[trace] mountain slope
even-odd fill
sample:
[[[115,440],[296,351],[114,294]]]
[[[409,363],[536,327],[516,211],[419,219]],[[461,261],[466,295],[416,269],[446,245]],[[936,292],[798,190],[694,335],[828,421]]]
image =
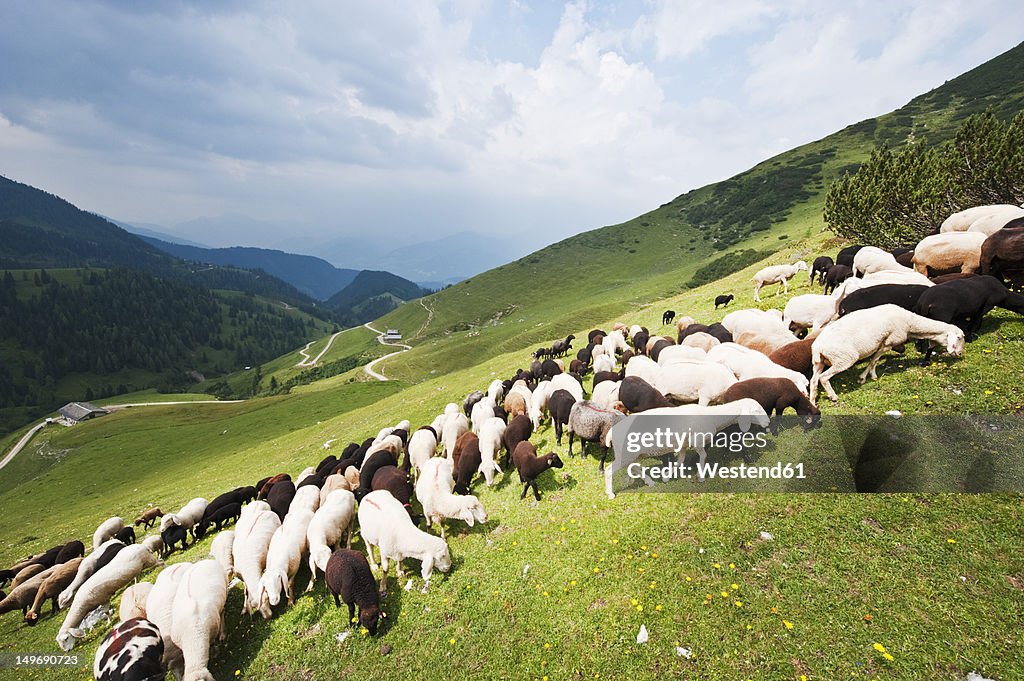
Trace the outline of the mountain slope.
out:
[[[325,305],[342,315],[346,322],[353,325],[374,319],[403,303],[427,295],[429,291],[410,281],[389,272],[365,270],[358,274],[352,282],[329,299]]]
[[[318,300],[326,300],[352,282],[360,270],[337,268],[325,260],[311,256],[301,255],[275,250],[250,247],[207,248],[171,243],[154,237],[142,236],[143,240],[161,250],[184,260],[261,270],[292,285],[305,294]]]

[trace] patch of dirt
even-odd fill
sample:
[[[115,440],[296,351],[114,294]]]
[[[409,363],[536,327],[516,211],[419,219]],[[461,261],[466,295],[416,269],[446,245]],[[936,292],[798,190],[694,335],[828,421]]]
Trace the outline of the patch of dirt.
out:
[[[320,623],[317,623],[312,626],[304,629],[297,629],[296,634],[297,638],[304,639],[314,637],[321,633],[322,628]]]
[[[872,518],[864,518],[861,522],[866,525],[880,531],[883,531],[883,527],[876,519]]]
[[[609,603],[604,599],[597,599],[588,606],[588,611],[592,611],[600,609],[606,607]]]
[[[1024,591],[1024,577],[1017,575],[1008,575],[1007,578],[1008,581],[1012,587],[1020,591]]]

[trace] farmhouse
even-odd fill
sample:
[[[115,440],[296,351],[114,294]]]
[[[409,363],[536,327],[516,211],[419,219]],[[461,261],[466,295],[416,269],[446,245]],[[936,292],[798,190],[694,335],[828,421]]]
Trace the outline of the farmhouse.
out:
[[[402,337],[398,330],[393,328],[389,328],[384,335],[383,338],[386,341],[400,341]]]
[[[65,405],[59,409],[61,416],[68,421],[72,423],[77,423],[109,413],[107,410],[87,402],[72,402]]]

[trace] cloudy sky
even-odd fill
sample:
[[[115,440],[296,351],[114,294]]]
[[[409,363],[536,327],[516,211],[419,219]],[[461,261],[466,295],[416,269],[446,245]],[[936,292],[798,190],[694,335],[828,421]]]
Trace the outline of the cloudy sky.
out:
[[[350,238],[402,245],[465,231],[513,236],[531,247],[640,214],[690,189],[729,176],[779,152],[893,108],[1012,47],[1024,38],[1024,4],[1016,0],[917,1],[701,0],[567,3],[471,0],[440,2],[242,1],[10,0],[0,14],[0,173],[58,194],[84,208],[130,222],[155,224],[210,245],[261,245],[318,253],[324,243]]]

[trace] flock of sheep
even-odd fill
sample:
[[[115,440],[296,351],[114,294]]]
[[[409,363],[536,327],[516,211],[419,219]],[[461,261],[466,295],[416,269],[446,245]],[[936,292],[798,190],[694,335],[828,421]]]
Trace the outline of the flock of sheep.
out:
[[[11,593],[0,592],[0,614],[21,609],[27,624],[35,625],[47,600],[52,611],[68,608],[56,641],[66,651],[86,636],[86,628],[122,589],[118,624],[104,637],[94,661],[96,679],[157,679],[172,670],[179,680],[213,679],[207,667],[212,643],[224,637],[224,610],[229,589],[239,581],[244,587],[243,613],[270,618],[281,601],[294,603],[296,576],[305,563],[311,575],[306,591],[312,591],[320,573],[337,604],[348,604],[350,619],[375,634],[391,562],[400,581],[404,558],[419,560],[424,592],[435,569],[447,573],[452,563],[444,529],[446,519],[473,525],[488,520],[484,507],[471,490],[479,475],[491,486],[497,474],[514,467],[525,495],[541,499],[538,480],[545,471],[564,465],[556,452],[540,455],[530,438],[542,427],[549,426],[559,446],[567,431],[570,457],[575,440],[598,445],[608,498],[613,498],[612,467],[606,467],[614,426],[630,413],[703,417],[715,432],[744,423],[768,427],[770,416],[792,408],[810,426],[818,417],[817,388],[838,400],[829,378],[868,358],[862,383],[885,352],[914,340],[928,354],[934,346],[958,356],[989,310],[996,305],[1024,314],[1024,296],[1010,292],[999,278],[1024,274],[1024,210],[984,206],[950,216],[938,234],[925,238],[911,250],[888,252],[869,246],[844,248],[836,258],[817,258],[809,276],[831,292],[793,296],[782,310],[734,309],[709,326],[681,316],[672,336],[652,335],[644,326],[616,323],[609,332],[594,328],[567,367],[562,358],[572,350],[573,335],[535,352],[530,366],[448,405],[430,424],[413,431],[406,420],[319,462],[294,477],[282,472],[208,500],[196,497],[170,515],[150,507],[133,524],[161,529],[137,543],[133,528],[114,516],[97,527],[88,556],[79,540],[56,546],[0,572],[0,586],[11,580]],[[151,583],[136,579],[179,547],[202,540],[213,527],[216,532],[208,559],[167,565]],[[784,289],[805,263],[769,267],[755,274],[755,300],[764,284],[778,283]],[[352,534],[357,524],[367,554],[351,551]],[[420,517],[441,536],[418,528]],[[676,319],[671,309],[661,318],[664,326]],[[583,379],[592,374],[588,398]],[[731,295],[715,303],[729,305]]]

